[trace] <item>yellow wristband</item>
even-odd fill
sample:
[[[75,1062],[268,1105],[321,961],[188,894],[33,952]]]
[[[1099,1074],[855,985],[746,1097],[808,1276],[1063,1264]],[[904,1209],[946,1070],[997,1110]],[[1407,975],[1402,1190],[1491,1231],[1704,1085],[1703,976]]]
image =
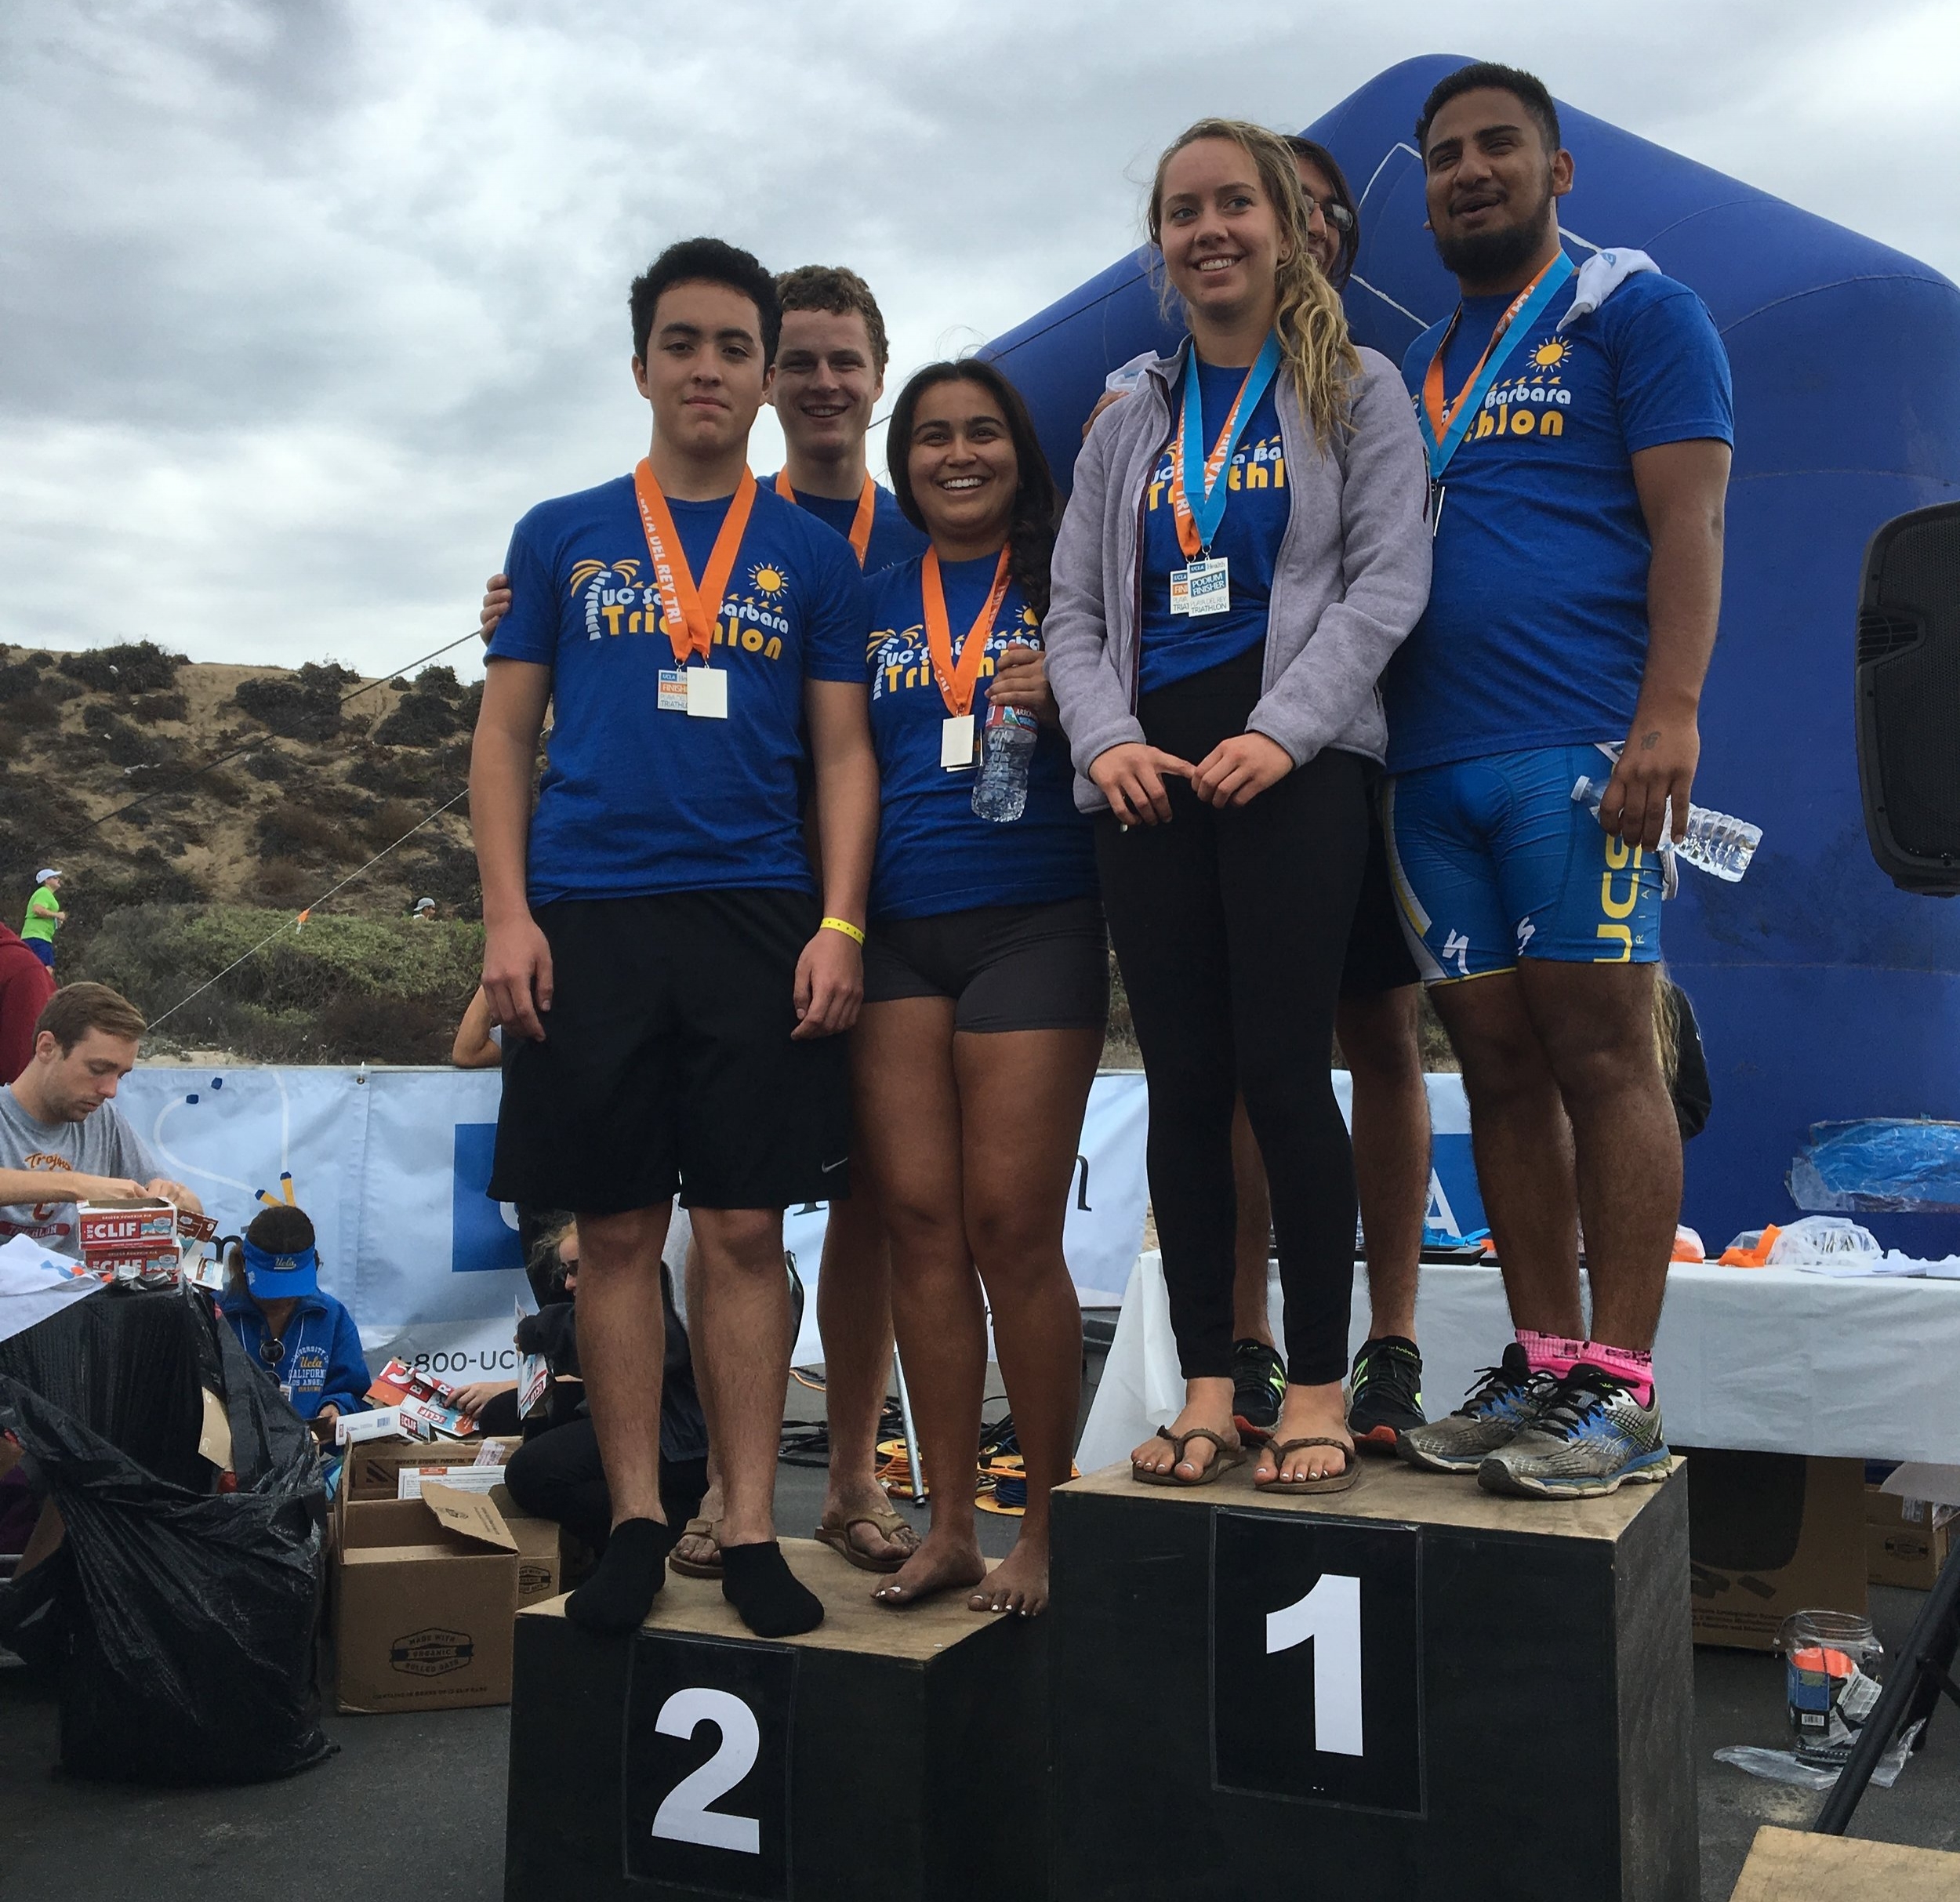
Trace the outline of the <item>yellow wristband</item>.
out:
[[[846,920],[833,917],[824,917],[820,922],[820,928],[832,929],[844,935],[862,948],[866,943],[866,934],[860,927]]]

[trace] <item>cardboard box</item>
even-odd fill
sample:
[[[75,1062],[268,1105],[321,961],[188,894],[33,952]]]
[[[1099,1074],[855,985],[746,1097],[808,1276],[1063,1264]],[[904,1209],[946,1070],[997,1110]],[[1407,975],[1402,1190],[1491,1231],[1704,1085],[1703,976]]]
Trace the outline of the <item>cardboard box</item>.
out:
[[[513,1628],[517,1606],[520,1561],[517,1541],[490,1499],[430,1486],[421,1501],[351,1501],[343,1506],[335,1576],[336,1700],[342,1711],[368,1712],[463,1708],[508,1703],[510,1693]]]
[[[1916,1523],[1904,1518],[1904,1501],[1874,1485],[1866,1488],[1867,1574],[1870,1584],[1923,1591],[1932,1588],[1951,1549],[1952,1523],[1936,1530],[1933,1523],[1933,1507],[1924,1508],[1925,1516]]]
[[[172,1204],[158,1198],[146,1198],[82,1203],[78,1208],[79,1236],[85,1258],[143,1252],[153,1243],[176,1255],[176,1212]]]
[[[399,1496],[399,1472],[405,1466],[430,1469],[470,1464],[485,1441],[441,1439],[431,1443],[398,1439],[359,1441],[347,1446],[341,1485],[341,1496],[347,1501],[395,1501]]]
[[[1696,1643],[1772,1651],[1782,1620],[1795,1611],[1821,1608],[1864,1616],[1867,1609],[1865,1486],[1862,1461],[1705,1449],[1688,1451],[1693,1639]]]
[[[526,1516],[511,1498],[506,1489],[499,1485],[489,1496],[503,1517],[518,1547],[518,1599],[520,1610],[557,1598],[563,1589],[564,1566],[560,1527],[556,1523]]]

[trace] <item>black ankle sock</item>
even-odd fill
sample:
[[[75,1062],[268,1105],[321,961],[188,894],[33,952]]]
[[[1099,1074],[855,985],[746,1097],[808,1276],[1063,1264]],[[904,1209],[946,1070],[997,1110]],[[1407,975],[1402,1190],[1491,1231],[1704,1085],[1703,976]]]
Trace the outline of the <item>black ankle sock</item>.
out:
[[[665,1559],[677,1535],[670,1526],[651,1519],[626,1520],[612,1530],[598,1564],[587,1581],[571,1595],[566,1604],[566,1616],[581,1627],[596,1632],[617,1635],[638,1628],[665,1582]]]
[[[822,1603],[793,1576],[775,1541],[763,1543],[722,1546],[723,1594],[751,1631],[764,1639],[786,1637],[815,1629],[824,1617]]]

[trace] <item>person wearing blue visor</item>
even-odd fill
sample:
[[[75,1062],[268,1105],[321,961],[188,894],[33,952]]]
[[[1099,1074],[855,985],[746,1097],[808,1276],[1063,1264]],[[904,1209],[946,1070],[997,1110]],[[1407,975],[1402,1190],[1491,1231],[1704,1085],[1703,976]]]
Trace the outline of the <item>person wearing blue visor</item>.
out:
[[[263,1209],[230,1253],[231,1281],[220,1306],[245,1348],[278,1384],[281,1394],[304,1421],[329,1421],[366,1408],[370,1377],[354,1320],[344,1305],[318,1286],[318,1257],[313,1224],[303,1211],[281,1204]]]

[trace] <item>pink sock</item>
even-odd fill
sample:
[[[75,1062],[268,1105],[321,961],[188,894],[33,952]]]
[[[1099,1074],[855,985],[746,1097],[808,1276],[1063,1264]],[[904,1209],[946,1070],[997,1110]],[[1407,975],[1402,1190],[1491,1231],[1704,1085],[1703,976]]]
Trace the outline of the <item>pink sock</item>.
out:
[[[1588,1364],[1598,1367],[1626,1384],[1639,1404],[1643,1407],[1652,1405],[1653,1389],[1651,1353],[1590,1341],[1584,1343],[1579,1357]]]
[[[1584,1342],[1562,1337],[1520,1329],[1516,1330],[1515,1338],[1525,1352],[1530,1372],[1549,1371],[1562,1379],[1581,1358]]]

